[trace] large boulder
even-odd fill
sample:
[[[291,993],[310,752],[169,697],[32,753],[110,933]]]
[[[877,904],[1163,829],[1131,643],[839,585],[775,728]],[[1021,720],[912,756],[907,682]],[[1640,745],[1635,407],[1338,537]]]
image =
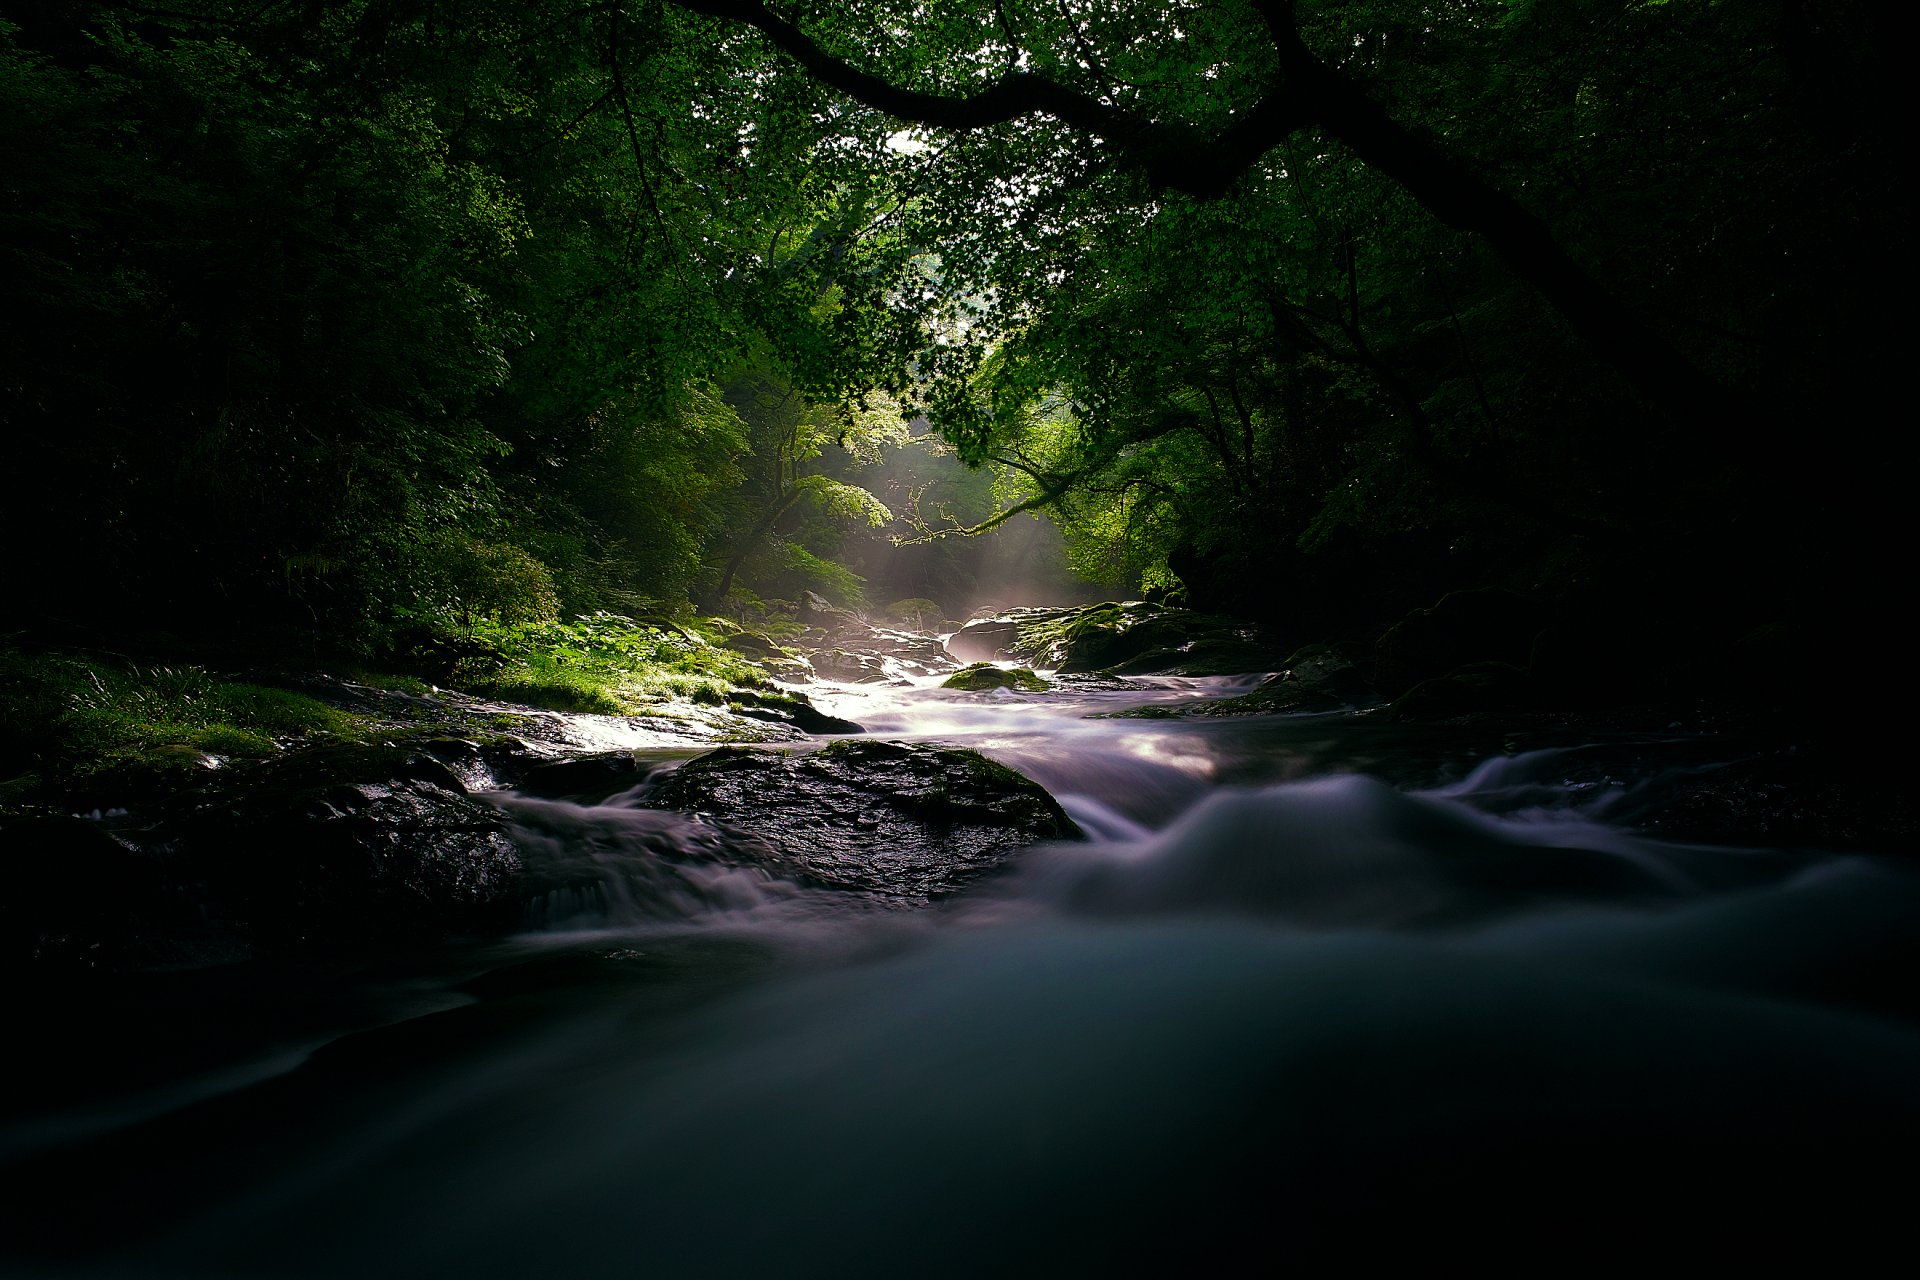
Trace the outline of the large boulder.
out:
[[[513,790],[519,794],[546,799],[562,798],[596,802],[637,787],[651,775],[656,766],[641,761],[632,750],[620,750],[592,754],[544,764],[528,771],[515,782]]]
[[[1533,690],[1527,671],[1508,663],[1490,661],[1465,664],[1446,674],[1421,681],[1395,699],[1389,711],[1391,719],[1406,721],[1446,719],[1475,713],[1511,710],[1531,703]]]
[[[835,634],[864,635],[869,629],[867,622],[855,612],[833,604],[815,592],[805,590],[799,600],[801,619],[811,628]]]
[[[857,892],[893,905],[919,905],[959,890],[1041,839],[1080,838],[1079,830],[1043,787],[969,750],[849,738],[808,754],[722,748],[661,776],[645,803],[709,819],[740,834],[728,847],[785,879]]]
[[[1074,610],[1020,609],[971,623],[948,640],[947,649],[962,661],[990,661],[1009,658],[1034,667],[1072,674],[1108,670],[1123,674],[1167,673],[1194,676],[1237,674],[1278,668],[1280,656],[1253,623],[1144,601],[1108,602]]]
[[[499,810],[471,795],[461,778],[429,751],[397,747],[337,746],[297,751],[264,763],[204,771],[170,795],[141,794],[132,810],[106,809],[90,820],[40,819],[0,829],[0,864],[8,868],[14,892],[2,931],[8,961],[41,969],[136,970],[204,965],[268,955],[357,952],[415,945],[442,937],[491,933],[516,925],[522,912],[521,861]]]
[[[1009,616],[971,621],[947,639],[945,646],[948,653],[961,662],[990,662],[998,659],[1018,656],[1017,647],[1020,641],[1021,629],[1019,620]]]
[[[810,735],[863,733],[862,726],[854,722],[822,712],[802,695],[786,693],[757,694],[746,690],[738,690],[730,696],[728,707],[738,715],[790,726]]]
[[[520,860],[499,810],[471,796],[459,777],[429,753],[396,748],[342,746],[304,751],[233,778],[233,786],[204,791],[181,813],[164,819],[158,831],[179,871],[204,876],[210,902],[237,921],[261,949],[398,944],[457,934],[493,932],[518,920]]]
[[[35,816],[0,826],[0,864],[9,890],[0,902],[0,962],[10,969],[25,967],[47,974],[174,966],[204,958],[219,947],[183,883],[170,875],[163,859],[112,836],[103,821],[67,816]]]
[[[988,663],[976,663],[958,670],[941,683],[943,688],[974,692],[1001,690],[1012,690],[1020,692],[1043,692],[1050,688],[1049,683],[1027,668],[1007,668]]]
[[[1361,665],[1349,650],[1339,645],[1311,645],[1296,651],[1279,670],[1251,692],[1229,698],[1159,703],[1110,714],[1110,718],[1168,719],[1213,718],[1258,715],[1321,713],[1346,710],[1373,704],[1379,700]]]

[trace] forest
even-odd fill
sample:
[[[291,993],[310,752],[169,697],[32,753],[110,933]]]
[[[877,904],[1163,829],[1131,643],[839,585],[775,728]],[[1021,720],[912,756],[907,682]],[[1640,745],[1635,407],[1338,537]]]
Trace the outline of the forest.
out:
[[[1898,475],[1882,430],[1904,330],[1888,313],[1908,254],[1891,85],[1874,5],[1835,3],[1504,3],[1136,5],[857,6],[774,11],[752,4],[452,5],[436,2],[331,5],[23,3],[6,20],[5,409],[16,477],[3,593],[15,625],[81,637],[129,627],[380,654],[465,622],[723,606],[732,592],[869,604],[833,553],[871,519],[906,537],[1035,510],[1060,522],[1079,569],[1114,590],[1182,586],[1195,604],[1281,623],[1303,640],[1375,631],[1449,590],[1501,584],[1655,619],[1663,637],[1722,644],[1771,623],[1859,628],[1878,574],[1861,548],[1898,545]],[[961,461],[914,510],[893,511],[860,480],[916,431]]]
[[[1485,1085],[1494,1133],[1529,1105],[1571,1134],[1549,1163],[1604,1217],[1606,1187],[1649,1143],[1680,1134],[1652,1177],[1659,1230],[1811,1211],[1798,1162],[1860,1161],[1920,1122],[1910,966],[1920,893],[1875,858],[1912,854],[1918,815],[1899,753],[1878,748],[1915,705],[1902,657],[1912,199],[1887,8],[1870,0],[9,0],[0,16],[0,962],[46,992],[27,1021],[66,1045],[34,1061],[48,1114],[70,1118],[308,1041],[330,1047],[277,1082],[238,1089],[208,1111],[132,1103],[126,1127],[38,1128],[32,1100],[0,1113],[0,1172],[23,1199],[17,1260],[75,1275],[523,1274],[547,1221],[573,1221],[612,1190],[541,1217],[503,1189],[497,1224],[454,1249],[459,1212],[410,1198],[384,1226],[377,1203],[424,1162],[452,1174],[466,1148],[394,1147],[321,1201],[359,1226],[309,1253],[284,1205],[229,1239],[240,1133],[368,1099],[341,1081],[505,1060],[536,1003],[557,1055],[559,1012],[615,987],[648,1028],[628,1030],[633,1132],[667,1142],[688,1113],[714,1125],[712,1158],[658,1224],[661,1274],[773,1274],[778,1252],[703,1215],[828,1150],[821,1186],[924,1223],[866,1180],[879,1156],[777,1115],[714,1114],[654,1056],[676,1034],[724,1076],[727,1044],[855,1064],[842,1083],[769,1077],[766,1098],[819,1096],[875,1125],[909,1085],[954,1085],[933,1050],[890,1059],[841,1026],[838,1001],[907,1036],[918,999],[1000,1002],[984,1043],[1050,1064],[1040,1083],[986,1077],[981,1131],[1055,1105],[1073,1153],[999,1164],[902,1109],[887,1122],[942,1135],[916,1169],[933,1183],[1019,1167],[1002,1196],[1128,1162],[1073,1126],[1215,1087],[1241,1043],[1209,1026],[1076,1112],[1066,1079],[1098,1058],[1021,1001],[1124,1002],[1118,977],[1163,962],[1197,989],[1237,993],[1236,1028],[1317,931],[1359,929],[1396,980],[1526,1057],[1516,1028],[1563,1008],[1619,1012],[1578,982],[1554,995],[1454,974],[1449,930],[1657,901],[1708,937],[1798,937],[1792,983],[1740,959],[1698,964],[1795,1002],[1796,1018],[1887,1018],[1833,1078],[1792,1055],[1820,1037],[1713,1004],[1699,1035],[1750,1046],[1762,1067],[1738,1078],[1833,1081],[1869,1060],[1858,1111],[1794,1112],[1771,1155],[1721,1138],[1764,1125],[1693,1099],[1717,1052],[1632,1005],[1661,1101],[1590,1133],[1584,1107],[1612,1085],[1573,1076],[1522,1104]],[[1439,1104],[1344,1145],[1226,1093],[1349,1172],[1389,1148],[1404,1172],[1349,1194],[1318,1189],[1308,1158],[1257,1178],[1224,1136],[1142,1141],[1170,1160],[1154,1184],[1180,1214],[1250,1214],[1265,1191],[1311,1201],[1296,1261],[1322,1262],[1381,1204],[1443,1243],[1477,1249],[1466,1191],[1415,1208],[1425,1177],[1449,1179]],[[1185,1256],[1175,1235],[1121,1244],[1132,1201],[1114,1191],[1085,1234],[1058,1223],[985,1234],[944,1264],[967,1275],[1003,1242],[1030,1264],[1008,1274]],[[816,956],[859,912],[916,912],[962,929],[865,985]],[[1540,1237],[1592,1225],[1545,1195],[1489,1137],[1463,1167],[1538,1212]],[[793,1273],[882,1274],[885,1232],[842,1273],[834,1232],[789,1209]],[[483,1168],[590,1166],[466,1116]],[[625,1245],[576,1235],[564,1275],[630,1274]],[[318,1130],[279,1132],[290,1168],[329,1168]],[[817,1042],[740,1011],[782,991]],[[1054,933],[980,938],[1001,922],[990,905],[1057,920]],[[1103,935],[1078,921],[1145,915],[1195,930]],[[1609,974],[1659,966],[1592,924]],[[734,1038],[673,1029],[690,1008],[734,1018]],[[1699,1220],[1661,1197],[1727,1177]],[[125,1076],[100,1058],[130,1037],[154,1062]],[[683,1171],[609,1163],[647,1195]],[[1191,1005],[1148,982],[1145,1006],[1185,1026]],[[1300,1032],[1300,1062],[1358,1030]],[[110,1188],[82,1196],[89,1168],[125,1160]],[[129,1155],[156,1133],[195,1157]]]

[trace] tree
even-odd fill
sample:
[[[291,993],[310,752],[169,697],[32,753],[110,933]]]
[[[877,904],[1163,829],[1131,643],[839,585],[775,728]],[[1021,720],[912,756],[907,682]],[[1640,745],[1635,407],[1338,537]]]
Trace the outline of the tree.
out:
[[[1031,466],[1013,447],[1050,400],[1071,408],[1023,499],[1055,507],[1129,475],[1127,509],[1176,512],[1189,566],[1205,559],[1210,529],[1231,530],[1239,563],[1273,563],[1263,551],[1364,541],[1355,569],[1457,546],[1469,577],[1515,549],[1609,542],[1605,557],[1732,565],[1752,593],[1790,562],[1811,575],[1821,546],[1845,545],[1880,501],[1843,500],[1859,450],[1837,444],[1786,454],[1761,443],[1840,394],[1858,407],[1893,364],[1882,298],[1865,282],[1907,254],[1891,136],[1871,106],[1890,84],[1871,52],[1871,9],[1842,1],[1815,6],[1816,40],[1798,40],[1808,6],[1556,3],[1064,4],[792,6],[686,0],[726,32],[754,29],[802,73],[870,110],[869,131],[917,125],[911,236],[938,251],[944,286],[923,311],[917,402],[976,462]],[[1282,442],[1280,470],[1235,464],[1220,445],[1248,434],[1223,378],[1237,350],[1254,437]],[[1213,207],[1228,228],[1204,230],[1185,285],[1157,270]],[[1266,505],[1223,520],[1236,481]],[[1836,128],[1836,87],[1849,74],[1858,109]],[[1136,322],[1124,345],[1108,326]]]
[[[1704,428],[1715,432],[1731,398],[1599,283],[1562,248],[1543,220],[1485,180],[1433,136],[1395,120],[1355,79],[1308,49],[1291,0],[1246,0],[1245,30],[1235,30],[1197,8],[1177,9],[1151,59],[1158,77],[1173,84],[1174,114],[1161,116],[1156,94],[1128,95],[1139,84],[1107,69],[1154,27],[1137,5],[1102,5],[1104,24],[1125,33],[1116,51],[1091,47],[1067,5],[1059,22],[1040,17],[1016,27],[1006,5],[976,8],[957,21],[928,24],[878,4],[880,27],[902,37],[910,27],[931,50],[907,52],[906,66],[946,71],[958,90],[910,88],[858,68],[758,0],[676,0],[682,7],[752,26],[822,82],[903,122],[962,132],[1046,117],[1105,149],[1119,164],[1139,170],[1152,188],[1207,200],[1223,197],[1288,139],[1309,128],[1318,129],[1406,188],[1427,210],[1449,225],[1479,235],[1513,270],[1540,290],[1572,328],[1652,402],[1704,419]],[[1192,41],[1219,57],[1197,59],[1168,47],[1186,40],[1183,18],[1202,24]],[[1210,98],[1231,103],[1225,118]],[[983,85],[987,67],[1000,71]]]

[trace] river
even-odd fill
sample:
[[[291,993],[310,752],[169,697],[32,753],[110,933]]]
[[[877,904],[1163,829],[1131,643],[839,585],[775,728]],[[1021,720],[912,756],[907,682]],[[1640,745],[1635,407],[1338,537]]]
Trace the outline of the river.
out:
[[[137,1079],[155,1027],[222,1047],[141,1087],[77,1084],[31,1121],[1,1132],[9,1226],[0,1272],[47,1276],[293,1277],[1213,1275],[1419,1263],[1548,1274],[1610,1266],[1817,1258],[1829,1269],[1905,1236],[1920,1118],[1920,995],[1913,986],[1920,876],[1895,857],[1681,845],[1638,833],[1677,779],[1722,765],[1733,746],[1675,731],[1594,739],[1401,726],[1358,714],[1157,720],[1102,718],[1125,707],[1223,697],[1246,682],[1166,679],[1116,687],[1089,679],[1042,694],[946,692],[932,681],[816,689],[816,702],[882,737],[970,745],[1044,783],[1090,838],[1029,849],[1009,872],[925,911],[906,912],[717,866],[693,891],[541,903],[525,934],[327,985],[161,992],[146,1010],[83,1010]],[[663,841],[696,851],[713,831],[614,799],[595,807],[506,795],[539,856],[645,861]]]

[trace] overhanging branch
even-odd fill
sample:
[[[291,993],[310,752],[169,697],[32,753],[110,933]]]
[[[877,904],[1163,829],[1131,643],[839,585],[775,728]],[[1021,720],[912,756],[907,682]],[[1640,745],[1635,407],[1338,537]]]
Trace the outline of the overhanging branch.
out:
[[[1035,114],[1048,115],[1075,130],[1105,139],[1143,169],[1152,185],[1206,199],[1219,198],[1259,157],[1309,120],[1305,102],[1282,85],[1214,139],[1185,124],[1154,121],[1032,72],[1009,71],[989,86],[967,95],[945,95],[901,87],[857,68],[824,49],[807,34],[756,0],[673,0],[683,9],[752,26],[802,65],[816,80],[903,122],[956,131],[987,128]]]
[[[1299,35],[1293,0],[1249,0],[1272,37],[1280,72],[1261,100],[1215,137],[1185,123],[1151,120],[1034,73],[1011,71],[976,93],[954,96],[903,88],[850,65],[758,0],[672,0],[683,9],[752,26],[796,60],[817,80],[904,122],[957,131],[987,128],[1033,114],[1048,115],[1078,132],[1103,138],[1124,160],[1144,170],[1152,185],[1204,199],[1222,198],[1259,159],[1302,127],[1317,125],[1366,163],[1403,187],[1440,221],[1480,236],[1515,273],[1535,286],[1576,333],[1647,401],[1693,419],[1709,438],[1739,439],[1738,398],[1704,374],[1572,259],[1542,220],[1452,155],[1440,141],[1397,122],[1355,80],[1316,57]]]

